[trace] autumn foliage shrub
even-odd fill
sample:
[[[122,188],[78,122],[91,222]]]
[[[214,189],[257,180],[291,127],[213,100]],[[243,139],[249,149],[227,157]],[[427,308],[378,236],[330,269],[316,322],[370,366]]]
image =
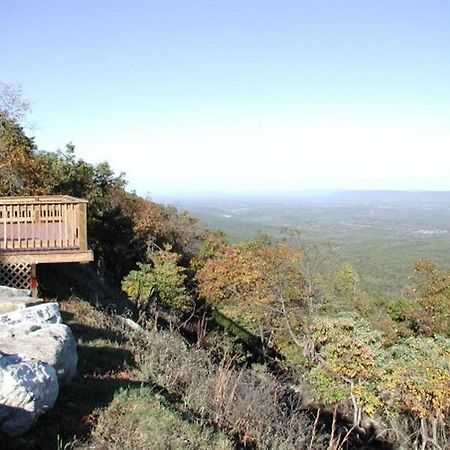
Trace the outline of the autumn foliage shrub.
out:
[[[300,269],[302,254],[289,246],[286,242],[274,240],[264,235],[251,241],[233,246],[225,246],[212,256],[196,274],[200,297],[231,318],[258,335],[262,334],[271,343],[283,345],[291,339],[293,334],[302,325],[302,318],[308,314],[309,296],[306,286],[305,277]]]
[[[402,441],[411,448],[427,444],[429,439],[436,440],[436,444],[442,446],[448,440],[448,427],[450,411],[450,339],[443,337],[408,337],[389,347],[384,347],[381,334],[373,329],[368,322],[355,316],[347,315],[333,319],[326,317],[317,319],[312,329],[313,352],[312,357],[316,363],[308,372],[308,379],[315,392],[315,398],[329,405],[340,404],[347,407],[353,414],[355,426],[359,427],[363,421],[364,417],[374,419],[380,430],[391,429],[395,431],[395,440]],[[434,438],[430,437],[428,430],[434,430]]]

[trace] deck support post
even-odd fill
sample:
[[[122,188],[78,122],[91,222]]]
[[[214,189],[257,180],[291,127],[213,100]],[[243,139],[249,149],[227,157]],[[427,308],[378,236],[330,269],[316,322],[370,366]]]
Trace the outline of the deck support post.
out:
[[[30,287],[32,298],[37,298],[38,296],[38,284],[37,277],[36,264],[32,262],[31,267],[30,286]]]

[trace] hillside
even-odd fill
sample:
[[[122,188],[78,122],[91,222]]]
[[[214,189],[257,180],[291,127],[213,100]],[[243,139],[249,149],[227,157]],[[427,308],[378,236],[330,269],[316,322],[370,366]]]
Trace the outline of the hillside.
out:
[[[112,303],[92,305],[87,301],[74,296],[59,302],[64,322],[70,326],[77,340],[79,358],[78,375],[72,384],[62,390],[54,409],[43,416],[33,430],[17,439],[0,435],[0,446],[15,449],[142,449],[183,449],[306,448],[311,449],[344,448],[345,442],[350,442],[358,448],[362,444],[351,435],[343,436],[339,430],[350,426],[345,418],[339,414],[323,411],[305,402],[304,394],[292,389],[293,378],[263,364],[251,364],[251,354],[242,350],[231,337],[204,324],[196,337],[185,338],[180,332],[161,327],[145,329],[123,316],[117,314]],[[372,438],[372,448],[390,448],[387,442]],[[86,270],[84,274],[91,282],[96,278]],[[66,274],[66,281],[74,282],[73,274]]]

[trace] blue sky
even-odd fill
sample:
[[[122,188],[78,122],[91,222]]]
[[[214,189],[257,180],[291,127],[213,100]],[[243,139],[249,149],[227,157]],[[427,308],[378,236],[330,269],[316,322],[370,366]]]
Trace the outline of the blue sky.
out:
[[[33,106],[32,131],[40,148],[54,150],[72,140],[80,157],[93,162],[108,160],[116,171],[126,171],[132,189],[155,194],[186,190],[383,189],[450,189],[450,4],[447,0],[307,1],[140,1],[68,0],[62,1],[0,0],[2,17],[0,31],[2,46],[0,81],[20,83]]]

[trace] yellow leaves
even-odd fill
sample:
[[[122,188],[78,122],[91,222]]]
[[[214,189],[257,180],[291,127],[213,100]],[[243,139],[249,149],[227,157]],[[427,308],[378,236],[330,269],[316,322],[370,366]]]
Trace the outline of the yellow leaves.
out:
[[[392,363],[392,368],[386,381],[382,386],[383,390],[390,393],[391,403],[396,410],[402,412],[411,412],[426,420],[450,414],[450,340],[443,338],[409,338],[401,344],[393,348],[393,355],[395,359]]]
[[[262,244],[257,241],[233,246],[225,247],[221,252],[207,262],[203,268],[197,274],[197,280],[200,286],[200,295],[204,298],[214,302],[219,302],[226,299],[233,301],[242,301],[268,304],[277,302],[277,296],[282,295],[294,298],[300,296],[300,290],[303,286],[304,280],[297,263],[302,256],[283,243],[271,245]]]
[[[286,327],[286,314],[290,317],[290,326],[298,326],[296,319],[298,312],[303,306],[305,295],[305,284],[304,277],[298,265],[301,255],[283,242],[272,242],[269,238],[264,238],[232,246],[222,246],[211,259],[207,260],[201,269],[196,274],[200,297],[206,300],[223,312],[230,307],[236,307],[239,311],[241,323],[250,330],[259,334],[262,329],[270,330],[272,341],[277,342]]]
[[[355,389],[354,396],[367,414],[372,414],[378,409],[382,408],[390,414],[411,413],[425,419],[429,419],[450,415],[450,340],[442,337],[430,338],[409,338],[386,350],[380,345],[381,337],[371,330],[364,321],[348,317],[318,319],[311,330],[316,352],[320,354],[322,361],[316,369],[321,368],[324,377],[349,380],[354,383]]]
[[[364,410],[366,414],[372,417],[377,411],[381,408],[382,404],[380,400],[376,394],[372,386],[362,383],[358,383],[354,385],[353,394],[357,403],[364,406]]]

